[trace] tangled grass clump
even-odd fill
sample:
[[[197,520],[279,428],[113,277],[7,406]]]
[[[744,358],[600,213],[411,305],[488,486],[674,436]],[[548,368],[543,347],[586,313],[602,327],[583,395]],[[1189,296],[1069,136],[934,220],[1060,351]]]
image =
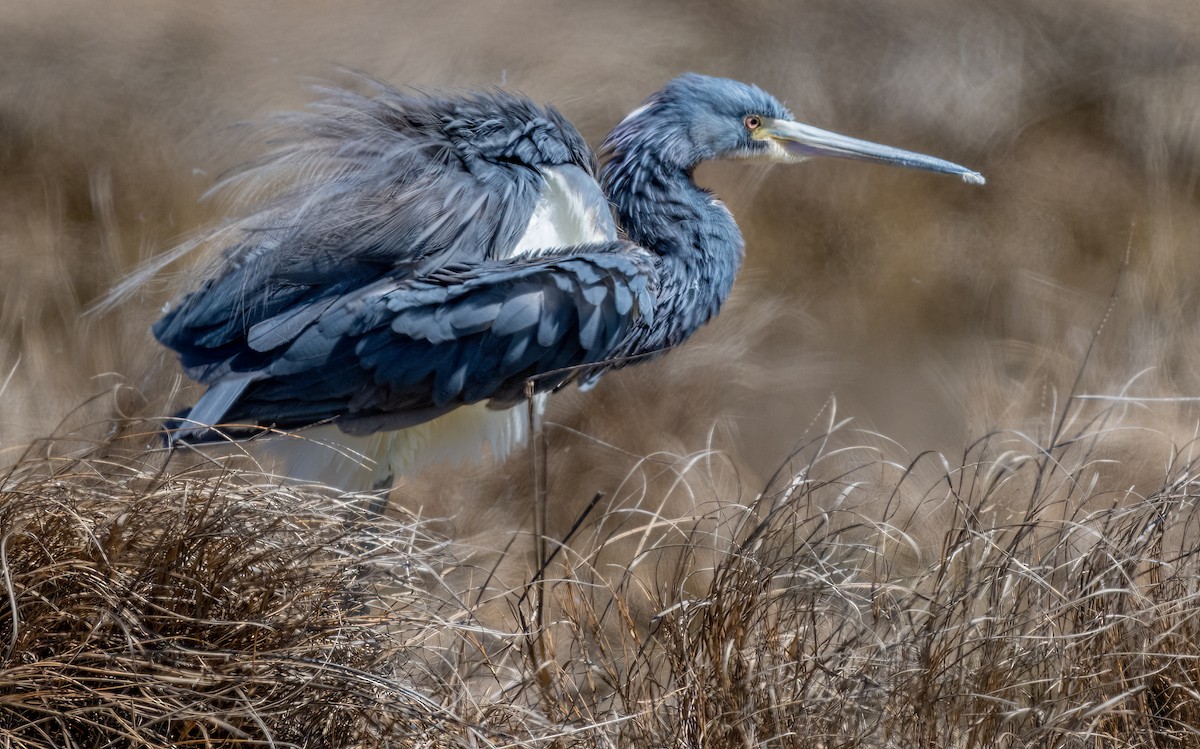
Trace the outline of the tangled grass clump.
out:
[[[357,518],[353,504],[281,486],[255,474],[224,469],[196,469],[161,476],[135,461],[74,459],[23,462],[0,481],[0,744],[7,747],[180,746],[360,746],[399,735],[418,736],[446,722],[438,706],[405,687],[401,672],[409,630],[385,608],[373,607],[373,587],[385,582],[396,605],[410,612],[421,607],[413,585],[429,558],[415,525]]]

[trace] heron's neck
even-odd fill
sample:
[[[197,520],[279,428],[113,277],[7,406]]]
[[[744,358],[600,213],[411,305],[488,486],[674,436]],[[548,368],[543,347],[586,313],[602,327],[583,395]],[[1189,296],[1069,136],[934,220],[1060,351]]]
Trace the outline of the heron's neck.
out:
[[[602,180],[609,199],[616,208],[619,223],[631,240],[656,253],[659,259],[659,309],[656,319],[669,321],[668,325],[655,333],[653,347],[676,346],[716,315],[731,290],[742,261],[744,244],[737,226],[727,209],[710,193],[698,187],[692,179],[692,170],[656,159],[653,152],[635,150],[615,153],[604,169]]]

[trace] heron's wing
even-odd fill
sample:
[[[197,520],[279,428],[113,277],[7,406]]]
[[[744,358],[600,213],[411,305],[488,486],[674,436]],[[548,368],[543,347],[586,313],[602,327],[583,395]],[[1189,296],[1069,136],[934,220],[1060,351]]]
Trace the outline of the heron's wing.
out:
[[[523,397],[527,380],[534,378],[539,392],[559,387],[578,373],[563,368],[599,363],[634,352],[641,334],[653,324],[656,284],[653,255],[633,244],[614,242],[469,267],[451,265],[425,277],[381,281],[335,302],[284,340],[279,327],[267,338],[251,327],[247,347],[224,363],[227,373],[220,381],[240,377],[238,397],[230,401],[229,388],[212,387],[209,392],[223,399],[225,421],[262,423],[291,428],[331,419],[353,431],[394,429],[422,422],[467,403],[488,400],[509,404]],[[210,414],[204,395],[194,411]]]
[[[168,311],[153,327],[158,340],[179,352],[185,371],[194,379],[208,384],[228,372],[223,363],[245,345],[267,351],[290,339],[344,297],[385,277],[394,281],[430,272],[416,263],[361,256],[336,260],[330,256],[312,257],[306,266],[292,261],[288,268],[277,268],[279,261],[267,252],[257,252],[230,260],[223,274],[207,281]],[[541,189],[516,246],[507,249],[505,257],[534,257],[566,247],[615,241],[616,229],[606,199],[591,175],[571,164],[540,169]],[[286,254],[286,250],[278,247],[274,254]]]
[[[331,302],[382,277],[422,276],[448,264],[469,264],[510,257],[541,242],[544,248],[615,239],[615,229],[594,174],[594,160],[579,132],[553,108],[539,106],[521,96],[495,91],[453,97],[407,94],[377,82],[373,96],[334,90],[308,112],[283,118],[275,151],[228,180],[229,185],[271,191],[276,197],[258,202],[236,226],[220,232],[234,237],[206,284],[186,297],[155,326],[155,334],[163,343],[182,352],[188,374],[204,382],[213,379],[204,362],[189,360],[189,351],[239,345],[246,329],[271,319],[297,326]],[[544,236],[518,247],[544,220],[549,206],[565,204],[555,196],[565,196],[577,230],[584,219],[592,226],[552,240]]]
[[[271,339],[290,340],[341,298],[395,270],[386,264],[347,263],[340,277],[333,281],[319,283],[277,276],[264,269],[231,266],[224,275],[208,280],[198,289],[187,295],[154,324],[153,333],[159,341],[177,352],[187,375],[203,384],[212,384],[229,373],[228,362],[248,345],[270,345]],[[253,341],[247,338],[250,328],[257,328]]]

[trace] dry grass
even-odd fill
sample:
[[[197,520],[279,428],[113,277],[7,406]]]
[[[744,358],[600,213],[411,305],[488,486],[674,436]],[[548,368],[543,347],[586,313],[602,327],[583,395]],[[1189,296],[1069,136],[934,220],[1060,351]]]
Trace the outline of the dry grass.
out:
[[[83,458],[28,460],[0,480],[0,577],[3,581],[4,614],[0,616],[0,744],[6,747],[187,746],[378,746],[391,735],[416,735],[453,719],[405,684],[402,676],[421,604],[414,584],[433,557],[419,546],[420,530],[415,525],[357,519],[353,507],[273,485],[252,474],[200,468],[165,475],[142,461],[92,455]],[[387,604],[405,610],[402,618],[368,604],[377,585],[398,580]]]
[[[1080,421],[1054,445],[1040,445],[1021,434],[994,434],[975,443],[956,467],[931,454],[906,467],[880,461],[878,449],[852,446],[863,436],[833,432],[803,447],[792,469],[747,508],[725,508],[670,523],[671,533],[632,528],[658,541],[647,545],[618,576],[596,568],[588,554],[565,566],[549,593],[564,607],[554,638],[559,677],[546,701],[561,713],[602,721],[620,719],[596,743],[620,746],[1200,746],[1200,697],[1196,465],[1186,454],[1174,453],[1161,486],[1150,495],[1096,492],[1103,455],[1120,430]],[[635,573],[665,547],[686,550],[673,575]],[[616,693],[619,709],[596,711],[594,690],[579,696],[580,684]],[[661,610],[643,621],[628,601],[648,597]],[[925,548],[916,538],[938,531],[939,543]],[[711,568],[694,551],[717,549]],[[691,593],[697,575],[706,583]]]
[[[718,497],[685,517],[662,515],[666,497],[649,496],[582,520],[538,575],[526,570],[523,584],[456,585],[458,561],[412,518],[363,521],[353,497],[334,499],[228,465],[171,469],[108,448],[82,458],[25,460],[5,478],[0,503],[0,564],[7,600],[0,618],[0,742],[5,746],[617,746],[621,747],[1200,746],[1200,477],[1191,443],[1173,449],[1162,435],[1148,451],[1162,459],[1157,485],[1147,493],[1106,490],[1115,454],[1129,454],[1120,414],[1084,402],[1064,418],[1053,443],[1005,432],[978,439],[955,464],[929,453],[906,465],[885,460],[881,440],[830,420],[752,502],[720,501],[715,454],[649,460],[679,477],[672,490]]]

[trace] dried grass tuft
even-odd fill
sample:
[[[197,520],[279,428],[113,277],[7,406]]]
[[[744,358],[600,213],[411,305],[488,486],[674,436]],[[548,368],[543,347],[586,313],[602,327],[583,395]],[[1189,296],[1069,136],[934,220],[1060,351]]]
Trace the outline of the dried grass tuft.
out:
[[[0,480],[0,744],[7,747],[296,746],[317,747],[376,746],[400,736],[418,736],[444,725],[450,717],[404,684],[403,670],[411,626],[385,608],[371,605],[381,584],[389,590],[389,603],[411,615],[422,608],[416,584],[430,557],[416,524],[359,518],[352,502],[281,486],[251,472],[209,467],[162,475],[138,461],[91,458],[26,461]]]

